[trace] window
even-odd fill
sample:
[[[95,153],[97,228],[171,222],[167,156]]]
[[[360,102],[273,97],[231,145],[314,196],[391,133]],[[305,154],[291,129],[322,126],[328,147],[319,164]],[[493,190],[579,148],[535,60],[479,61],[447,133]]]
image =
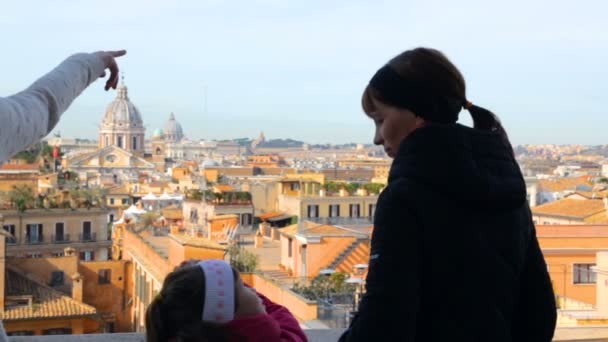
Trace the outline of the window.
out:
[[[111,197],[110,200],[110,205],[114,205],[115,203],[115,198]]]
[[[15,225],[11,224],[7,224],[9,225],[3,225],[4,230],[12,235],[12,237],[6,237],[5,240],[7,244],[14,243],[16,243],[15,229]]]
[[[63,257],[65,256],[65,252],[61,251],[62,252],[53,252],[52,255],[54,257]]]
[[[596,265],[594,264],[573,264],[573,284],[595,284],[596,280],[596,273],[590,269]]]
[[[109,269],[102,269],[98,271],[98,283],[101,284],[110,284],[111,282],[111,270]]]
[[[123,148],[123,138],[122,136],[118,136],[117,139],[117,146],[121,148]]]
[[[319,205],[308,205],[308,218],[318,218],[319,216]]]
[[[122,205],[128,205],[129,203],[129,199],[127,198],[122,198],[121,201]]]
[[[300,190],[300,183],[290,183],[290,189],[291,191],[295,191]]]
[[[109,146],[109,137],[107,136],[105,136],[105,145],[103,146]]]
[[[82,224],[82,228],[81,241],[90,241],[92,240],[91,221],[84,221]]]
[[[7,335],[10,336],[32,336],[34,335],[34,331],[14,331],[12,332],[7,332]]]
[[[90,261],[94,260],[94,252],[92,251],[83,251],[79,253],[80,259],[82,261]]]
[[[64,285],[64,272],[62,271],[52,271],[51,274],[50,286],[54,287],[55,286],[60,286]]]
[[[340,215],[340,205],[338,204],[331,204],[333,205],[329,205],[329,217],[339,217]]]
[[[114,333],[115,331],[115,323],[113,322],[106,322],[105,325],[105,333]]]
[[[69,328],[52,328],[54,329],[49,329],[43,330],[42,334],[45,335],[68,335],[72,334],[72,330]]]
[[[42,228],[43,228],[42,224],[27,224],[26,227],[26,239],[27,243],[34,244],[41,243],[43,240]]]
[[[288,238],[288,257],[291,258],[292,256],[292,248],[293,240],[292,238]]]
[[[133,150],[137,150],[137,137],[132,137],[132,148]]]
[[[60,242],[65,241],[64,230],[64,223],[62,222],[57,222],[55,225],[55,230],[54,241],[56,242]]]
[[[369,212],[368,210],[369,214],[369,217],[374,217],[376,208],[376,205],[374,204],[369,204],[369,208],[368,206]]]
[[[349,208],[350,210],[350,217],[354,217],[356,218],[360,217],[360,205],[358,204],[350,204]]]

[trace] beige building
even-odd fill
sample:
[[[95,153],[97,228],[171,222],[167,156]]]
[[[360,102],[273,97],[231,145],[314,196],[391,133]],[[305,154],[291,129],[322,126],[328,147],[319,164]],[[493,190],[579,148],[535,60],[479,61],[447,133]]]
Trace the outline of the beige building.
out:
[[[293,179],[285,178],[279,184],[277,210],[290,215],[296,215],[301,218],[306,218],[310,219],[319,218],[354,218],[373,217],[375,211],[378,195],[368,195],[365,190],[360,190],[355,194],[350,194],[344,190],[340,190],[339,193],[330,195],[323,190],[320,182],[314,179]]]
[[[68,246],[74,248],[82,261],[103,260],[108,260],[108,252],[111,245],[108,233],[108,210],[96,208],[89,209],[33,209],[20,213],[14,210],[1,210],[4,220],[3,226],[4,230],[10,233],[15,238],[7,238],[7,257],[29,257],[34,258],[56,256],[64,256],[64,249]]]

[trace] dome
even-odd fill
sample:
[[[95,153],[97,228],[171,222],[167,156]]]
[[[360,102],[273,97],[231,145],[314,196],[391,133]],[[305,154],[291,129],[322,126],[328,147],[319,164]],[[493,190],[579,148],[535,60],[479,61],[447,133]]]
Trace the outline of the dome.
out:
[[[102,121],[102,125],[109,126],[136,127],[143,127],[143,122],[139,111],[129,99],[126,85],[122,81],[117,90],[117,96],[107,107],[104,117]]]
[[[217,161],[210,159],[206,160],[201,164],[201,166],[202,168],[215,167],[219,166],[219,163]]]
[[[154,138],[162,138],[164,135],[163,130],[160,128],[158,128],[154,130],[152,136]]]
[[[173,113],[171,113],[169,119],[164,126],[163,132],[165,136],[166,140],[170,141],[174,141],[174,142],[182,140],[184,137],[182,126],[177,122]]]

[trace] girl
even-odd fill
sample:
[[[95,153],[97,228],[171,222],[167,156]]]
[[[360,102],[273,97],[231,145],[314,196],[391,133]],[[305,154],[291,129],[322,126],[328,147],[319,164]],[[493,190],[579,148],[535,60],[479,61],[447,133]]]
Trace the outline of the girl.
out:
[[[418,48],[398,55],[377,71],[364,90],[362,101],[364,111],[375,123],[374,144],[383,146],[387,154],[394,159],[386,188],[379,197],[375,216],[366,294],[360,303],[358,314],[340,341],[534,341],[538,342],[551,341],[556,323],[556,307],[547,268],[540,250],[526,197],[526,187],[505,131],[494,114],[467,101],[464,78],[457,68],[438,50]],[[474,129],[456,123],[461,108],[468,110],[474,120]]]
[[[304,342],[308,340],[293,315],[285,308],[272,302],[243,283],[238,274],[229,264],[221,260],[209,260],[200,262],[186,262],[166,277],[162,289],[149,306],[146,313],[146,334],[148,342],[164,342],[169,341],[182,342],[249,341],[272,342],[276,341],[295,342]]]

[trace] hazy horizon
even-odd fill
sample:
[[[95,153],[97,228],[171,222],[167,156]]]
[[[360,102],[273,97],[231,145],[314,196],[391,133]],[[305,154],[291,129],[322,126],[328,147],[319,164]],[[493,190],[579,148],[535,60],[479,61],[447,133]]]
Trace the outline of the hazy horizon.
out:
[[[211,139],[256,138],[262,130],[268,139],[289,138],[314,144],[331,143],[371,143],[373,126],[360,109],[360,93],[377,68],[401,51],[418,46],[430,46],[444,51],[462,71],[467,81],[469,100],[499,114],[514,144],[568,144],[599,145],[608,143],[603,131],[608,124],[608,118],[602,106],[607,93],[608,25],[604,19],[608,4],[599,0],[582,2],[552,1],[489,3],[480,0],[452,2],[430,1],[351,1],[291,3],[276,0],[236,2],[208,1],[94,1],[58,0],[51,3],[26,0],[4,4],[0,19],[4,31],[3,80],[0,84],[0,97],[22,90],[73,52],[126,48],[129,54],[120,60],[131,100],[140,109],[149,137],[154,129],[161,127],[173,111],[190,140]],[[96,139],[98,125],[108,104],[115,96],[115,92],[104,92],[99,81],[87,90],[64,115],[56,129],[65,137]],[[206,87],[208,95],[206,112],[203,93]],[[468,123],[468,113],[462,112],[461,117]]]

